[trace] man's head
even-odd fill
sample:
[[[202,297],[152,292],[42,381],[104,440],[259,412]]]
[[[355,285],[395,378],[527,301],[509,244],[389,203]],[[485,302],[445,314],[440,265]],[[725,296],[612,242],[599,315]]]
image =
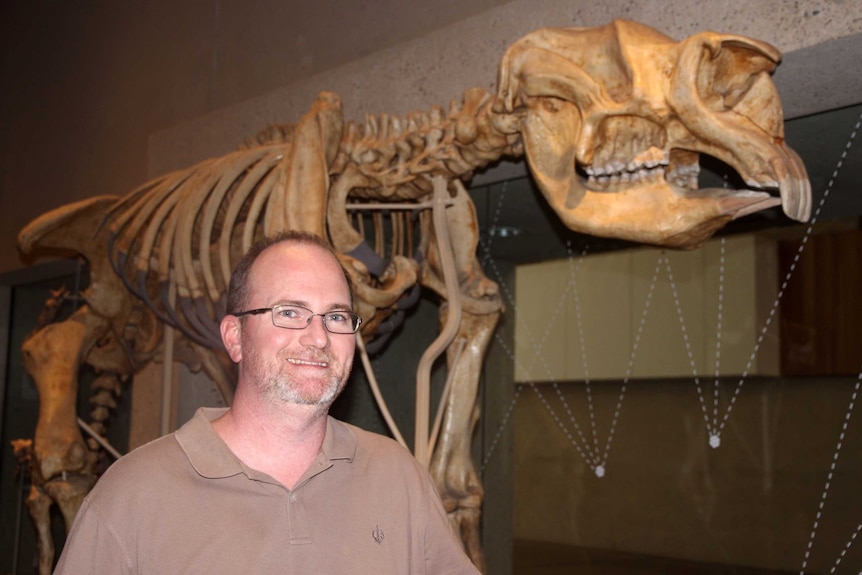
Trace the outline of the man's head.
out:
[[[222,320],[221,331],[224,344],[232,360],[239,364],[239,387],[256,393],[261,399],[274,405],[287,403],[328,407],[342,389],[349,375],[355,346],[354,334],[350,333],[332,333],[324,323],[322,314],[352,311],[352,296],[349,281],[343,268],[330,247],[318,237],[306,233],[288,232],[256,244],[238,264],[232,276],[228,296],[228,315]],[[289,329],[275,325],[271,307],[287,305],[308,309],[314,314],[302,329]],[[242,314],[250,310],[257,312],[249,315]]]
[[[293,230],[289,230],[265,238],[252,245],[236,265],[231,275],[227,297],[227,307],[228,313],[236,313],[248,308],[248,280],[251,267],[262,253],[268,248],[276,244],[283,243],[309,244],[318,246],[329,253],[333,258],[337,259],[337,255],[333,248],[323,238],[308,232]],[[351,304],[353,299],[352,286],[349,276],[342,266],[342,270],[351,295]]]

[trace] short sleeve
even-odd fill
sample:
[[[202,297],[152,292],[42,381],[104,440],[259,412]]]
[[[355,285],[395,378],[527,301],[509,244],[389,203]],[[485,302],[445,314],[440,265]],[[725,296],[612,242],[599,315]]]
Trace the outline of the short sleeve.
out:
[[[111,526],[100,517],[98,512],[92,505],[88,497],[81,506],[68,536],[54,575],[97,575],[123,575],[135,573],[129,554],[117,537]]]

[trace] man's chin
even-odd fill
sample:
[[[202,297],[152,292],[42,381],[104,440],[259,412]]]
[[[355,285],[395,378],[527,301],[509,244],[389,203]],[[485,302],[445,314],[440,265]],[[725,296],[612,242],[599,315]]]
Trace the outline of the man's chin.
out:
[[[329,385],[322,389],[297,389],[291,386],[286,387],[278,384],[275,389],[276,395],[279,400],[283,402],[298,405],[316,406],[326,411],[340,394],[344,386],[337,383]]]

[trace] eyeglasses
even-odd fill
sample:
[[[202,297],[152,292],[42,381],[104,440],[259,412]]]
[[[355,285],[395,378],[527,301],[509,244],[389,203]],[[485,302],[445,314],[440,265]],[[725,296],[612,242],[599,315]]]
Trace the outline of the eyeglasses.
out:
[[[305,329],[315,316],[321,316],[324,327],[327,331],[334,334],[351,334],[357,331],[361,323],[361,317],[353,312],[339,310],[317,315],[311,310],[301,306],[281,304],[270,308],[255,309],[229,314],[237,317],[262,314],[271,311],[273,324],[278,327],[289,329]]]

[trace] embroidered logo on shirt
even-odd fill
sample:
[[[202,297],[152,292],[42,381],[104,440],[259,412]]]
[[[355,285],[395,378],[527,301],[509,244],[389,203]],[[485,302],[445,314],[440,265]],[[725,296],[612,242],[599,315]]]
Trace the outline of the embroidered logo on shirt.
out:
[[[383,531],[377,525],[373,531],[372,529],[372,536],[375,542],[381,545],[385,539],[385,535]]]

